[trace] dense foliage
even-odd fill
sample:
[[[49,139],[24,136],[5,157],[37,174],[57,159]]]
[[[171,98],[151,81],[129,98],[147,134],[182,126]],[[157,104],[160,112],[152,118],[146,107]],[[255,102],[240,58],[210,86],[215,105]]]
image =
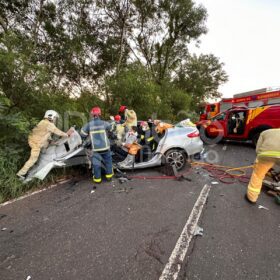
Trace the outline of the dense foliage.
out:
[[[27,135],[48,108],[56,110],[62,115],[61,129],[66,129],[73,124],[80,126],[88,119],[88,110],[95,105],[99,105],[103,109],[105,117],[116,113],[119,105],[124,104],[136,111],[140,120],[153,116],[174,121],[195,112],[202,100],[219,96],[218,86],[227,80],[227,76],[222,68],[223,64],[213,54],[196,56],[189,52],[189,43],[193,42],[199,44],[199,37],[207,32],[206,23],[207,13],[204,7],[197,4],[192,0],[26,0],[0,1],[0,146],[0,201],[18,195],[22,190],[22,186],[15,176],[16,172],[27,158],[29,154]]]

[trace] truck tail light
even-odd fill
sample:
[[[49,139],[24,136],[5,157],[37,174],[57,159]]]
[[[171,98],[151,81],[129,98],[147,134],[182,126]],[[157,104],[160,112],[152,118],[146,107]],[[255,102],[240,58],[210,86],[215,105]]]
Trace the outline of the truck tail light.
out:
[[[195,138],[200,136],[199,131],[197,131],[193,132],[186,135],[190,138]]]

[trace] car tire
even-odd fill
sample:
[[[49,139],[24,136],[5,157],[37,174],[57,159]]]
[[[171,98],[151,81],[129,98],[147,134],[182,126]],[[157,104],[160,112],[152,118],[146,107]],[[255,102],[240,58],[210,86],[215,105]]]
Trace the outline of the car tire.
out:
[[[186,164],[187,160],[187,158],[186,154],[184,150],[174,149],[170,149],[172,150],[168,150],[165,154],[164,161],[164,163],[175,164],[177,171],[178,171],[184,168]]]

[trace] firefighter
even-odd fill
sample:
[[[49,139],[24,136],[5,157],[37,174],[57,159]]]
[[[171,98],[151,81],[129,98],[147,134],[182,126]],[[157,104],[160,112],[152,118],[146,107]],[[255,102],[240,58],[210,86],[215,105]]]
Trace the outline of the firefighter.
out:
[[[155,146],[155,141],[152,130],[149,125],[148,122],[144,121],[143,120],[140,124],[140,131],[139,129],[140,140],[139,144],[142,146],[141,153],[141,160],[145,160],[144,161],[150,158],[151,158],[152,151],[155,150],[156,144]]]
[[[58,129],[55,124],[59,116],[57,112],[53,110],[47,110],[44,116],[44,119],[40,121],[37,125],[32,131],[28,138],[28,142],[31,149],[30,157],[23,167],[18,171],[17,175],[21,180],[25,179],[26,175],[29,170],[37,161],[39,157],[42,148],[47,148],[51,137],[51,133],[61,137],[66,137],[70,136],[73,130],[71,129],[66,133]]]
[[[115,117],[114,115],[114,120],[116,124],[120,124],[121,118],[121,116],[120,115],[116,115]]]
[[[110,148],[110,143],[107,134],[108,131],[111,130],[111,124],[102,120],[101,119],[101,109],[98,107],[93,107],[91,111],[92,120],[84,126],[81,130],[81,135],[84,139],[89,135],[91,141],[93,154],[92,159],[93,183],[101,183],[102,180],[101,175],[101,165],[103,161],[105,168],[106,178],[109,182],[112,179],[113,175],[112,160]]]
[[[166,123],[159,120],[154,120],[154,125],[156,126],[155,131],[159,134],[164,134],[164,133],[167,129],[175,127],[172,124]]]
[[[119,138],[117,137],[118,133],[118,129],[117,129],[120,125],[121,127],[120,120],[121,122],[121,117],[120,115],[116,115],[116,116],[113,117],[113,116],[110,117],[111,121],[110,124],[111,122],[111,132],[110,130],[108,136],[110,140],[115,141]]]
[[[125,110],[128,108],[124,105],[121,105],[119,109],[119,112],[118,112],[121,117],[120,123],[124,123],[125,121]]]
[[[152,130],[149,126],[148,122],[144,121],[143,120],[140,124],[140,133],[139,131],[140,137],[140,145],[146,145],[150,146],[151,149],[154,149],[154,139],[153,135]]]
[[[247,195],[244,197],[251,203],[256,203],[261,190],[263,180],[267,172],[273,167],[275,163],[280,162],[280,128],[276,129],[270,129],[262,132],[257,143],[256,150],[257,156],[254,167],[252,175],[247,189]]]
[[[122,105],[119,109],[119,114],[121,117],[121,123],[129,129],[132,126],[137,126],[137,116],[134,110],[128,109],[127,106]]]

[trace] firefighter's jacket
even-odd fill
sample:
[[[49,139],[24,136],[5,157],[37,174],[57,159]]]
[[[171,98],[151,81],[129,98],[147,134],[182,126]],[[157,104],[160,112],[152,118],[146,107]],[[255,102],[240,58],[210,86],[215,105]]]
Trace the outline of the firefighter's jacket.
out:
[[[92,150],[95,152],[99,152],[106,151],[110,149],[110,143],[107,134],[108,131],[111,130],[111,124],[98,118],[93,118],[90,122],[85,125],[81,130],[81,136],[85,138],[85,137],[90,136],[92,146]]]
[[[261,133],[259,139],[257,143],[256,150],[259,159],[260,158],[268,157],[271,158],[275,158],[280,159],[280,128],[276,129],[270,129],[265,131]]]
[[[137,126],[137,116],[134,110],[130,110],[126,109],[125,114],[125,121],[124,125],[128,127],[129,128],[133,126]]]
[[[175,127],[173,125],[168,123],[161,122],[156,126],[155,131],[158,133],[163,134],[167,129]]]
[[[54,134],[61,137],[68,137],[67,133],[64,132],[57,128],[54,123],[51,122],[47,119],[42,119],[32,131],[28,139],[29,143],[33,143],[31,144],[37,146],[40,148],[47,147],[51,138],[51,135]]]
[[[151,129],[150,128],[146,130],[141,130],[139,134],[140,134],[140,144],[143,145],[150,145],[153,141],[154,139],[153,134]]]

